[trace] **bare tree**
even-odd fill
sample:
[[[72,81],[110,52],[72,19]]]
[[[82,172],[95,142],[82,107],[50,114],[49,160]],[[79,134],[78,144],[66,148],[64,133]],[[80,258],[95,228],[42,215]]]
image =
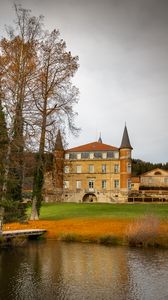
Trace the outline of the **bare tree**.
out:
[[[75,86],[72,85],[71,80],[72,77],[78,68],[78,56],[73,57],[70,52],[67,52],[65,43],[59,36],[59,30],[55,30],[46,34],[45,38],[41,43],[39,47],[38,56],[39,62],[37,71],[38,75],[35,82],[35,86],[32,93],[35,104],[38,117],[38,123],[35,124],[40,127],[40,137],[36,171],[34,181],[32,214],[30,219],[37,219],[39,215],[39,212],[42,199],[42,192],[44,173],[44,156],[45,150],[54,134],[54,131],[57,132],[59,126],[66,123],[71,131],[75,133],[77,129],[74,124],[74,119],[75,115],[73,106],[78,100],[78,91]]]

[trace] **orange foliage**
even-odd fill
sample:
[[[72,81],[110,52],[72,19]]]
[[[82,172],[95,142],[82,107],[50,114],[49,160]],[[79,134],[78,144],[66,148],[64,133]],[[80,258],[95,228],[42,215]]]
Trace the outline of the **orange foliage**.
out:
[[[95,219],[90,220],[82,219],[67,219],[69,220],[48,221],[44,220],[36,221],[30,221],[26,224],[13,223],[4,225],[4,230],[30,229],[47,229],[46,237],[49,239],[58,239],[61,234],[73,233],[81,236],[90,237],[99,237],[105,235],[112,235],[118,237],[124,238],[130,225],[134,221],[127,220],[123,220]],[[159,234],[162,235],[168,236],[168,222],[161,222],[159,226]]]

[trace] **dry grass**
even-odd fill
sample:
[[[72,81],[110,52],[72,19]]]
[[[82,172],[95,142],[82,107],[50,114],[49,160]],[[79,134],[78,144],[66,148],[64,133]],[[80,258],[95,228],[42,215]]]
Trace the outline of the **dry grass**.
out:
[[[67,219],[69,220],[48,221],[42,220],[44,221],[29,221],[28,224],[21,224],[17,223],[5,224],[4,226],[4,230],[25,229],[38,228],[42,229],[46,229],[47,231],[46,237],[50,239],[56,239],[62,234],[72,233],[83,236],[90,236],[97,237],[108,234],[124,237],[126,227],[130,224],[130,220],[99,220],[95,219],[97,220],[91,219],[93,220],[79,219]]]
[[[132,221],[128,219],[123,220],[115,219],[74,219],[51,221],[39,220],[41,221],[29,221],[28,224],[21,224],[17,223],[5,224],[3,230],[30,229],[46,229],[47,231],[46,235],[45,235],[47,239],[56,239],[76,241],[87,241],[110,243],[110,238],[112,242],[118,240],[131,243],[131,239],[137,239],[139,242],[142,237],[144,241],[152,239],[160,245],[164,244],[168,246],[168,221],[164,221],[160,222],[154,217],[148,217],[140,219],[136,221]]]
[[[167,224],[160,224],[159,220],[156,216],[148,215],[141,218],[137,219],[134,223],[129,225],[126,237],[130,246],[134,246],[149,247],[149,246],[156,247],[161,246],[163,244],[167,245],[168,239],[168,229],[166,225]],[[167,243],[163,243],[163,236],[166,242]]]

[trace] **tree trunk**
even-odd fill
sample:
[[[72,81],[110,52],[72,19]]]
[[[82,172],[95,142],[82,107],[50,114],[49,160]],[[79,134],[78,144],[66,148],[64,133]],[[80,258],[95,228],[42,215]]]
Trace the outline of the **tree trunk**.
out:
[[[4,175],[2,189],[2,201],[6,200],[7,198],[7,185],[8,181],[9,167],[9,161],[10,153],[11,149],[10,144],[9,142],[8,146],[6,158],[6,163],[4,169]]]
[[[32,208],[30,220],[39,220],[39,218],[36,205],[37,201],[37,198],[35,197],[34,196],[32,204]]]
[[[41,134],[40,140],[39,151],[37,157],[36,172],[35,170],[33,189],[32,209],[31,218],[31,220],[33,220],[34,212],[35,208],[39,218],[40,209],[42,200],[43,200],[42,190],[44,181],[44,155],[45,143],[46,123],[46,114],[47,100],[45,100],[44,103],[44,107],[42,123]]]

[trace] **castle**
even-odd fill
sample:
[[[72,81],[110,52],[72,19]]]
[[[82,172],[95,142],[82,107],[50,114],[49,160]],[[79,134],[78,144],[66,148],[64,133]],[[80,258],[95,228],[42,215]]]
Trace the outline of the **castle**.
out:
[[[109,145],[103,143],[100,136],[98,141],[76,147],[66,150],[64,150],[60,131],[58,131],[55,147],[52,171],[45,173],[44,194],[44,198],[46,202],[87,202],[122,203],[128,201],[128,193],[131,188],[131,152],[132,150],[126,125],[125,126],[120,146],[119,148]]]

